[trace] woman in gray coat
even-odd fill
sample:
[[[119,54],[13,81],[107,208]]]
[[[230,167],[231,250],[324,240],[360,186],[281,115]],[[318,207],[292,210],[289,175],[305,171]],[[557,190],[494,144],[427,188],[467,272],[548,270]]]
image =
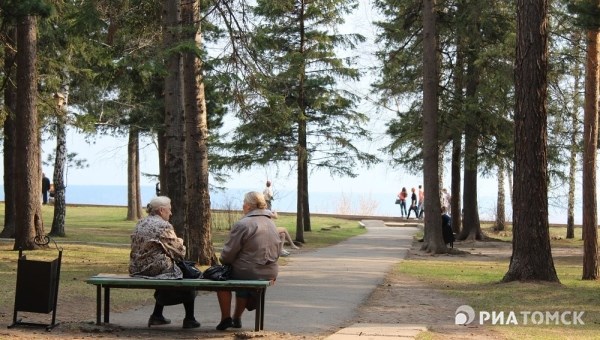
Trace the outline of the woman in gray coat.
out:
[[[231,279],[264,280],[275,280],[278,274],[278,266],[277,261],[282,248],[282,243],[274,223],[271,218],[273,213],[265,208],[268,206],[262,193],[256,192],[249,192],[244,195],[243,209],[244,217],[233,225],[230,232],[229,238],[225,243],[221,255],[221,263],[233,266]],[[233,315],[231,315],[231,307],[232,293],[228,291],[218,291],[217,295],[221,312],[221,320],[216,330],[225,330],[230,327],[241,328],[241,316],[251,297],[250,291],[236,291],[236,302]]]

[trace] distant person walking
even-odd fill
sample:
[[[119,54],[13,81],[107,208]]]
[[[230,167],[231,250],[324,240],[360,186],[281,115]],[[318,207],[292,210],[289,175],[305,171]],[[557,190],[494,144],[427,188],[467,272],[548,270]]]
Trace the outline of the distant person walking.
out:
[[[50,181],[48,177],[47,178],[44,172],[42,175],[42,194],[43,204],[47,204],[48,202],[48,193],[50,189]]]
[[[419,214],[417,206],[417,200],[416,189],[412,187],[411,192],[412,192],[411,197],[411,204],[407,214],[407,219],[411,217],[410,216],[411,211],[414,211],[415,213],[415,218],[418,218],[418,214]]]
[[[263,195],[267,204],[267,208],[268,210],[272,210],[272,202],[274,199],[273,195],[273,191],[271,187],[272,182],[269,180],[266,181],[266,186],[263,192]]]
[[[404,217],[406,215],[408,215],[406,207],[406,199],[408,195],[405,187],[403,187],[401,191],[398,195],[398,198],[400,201],[401,217]]]

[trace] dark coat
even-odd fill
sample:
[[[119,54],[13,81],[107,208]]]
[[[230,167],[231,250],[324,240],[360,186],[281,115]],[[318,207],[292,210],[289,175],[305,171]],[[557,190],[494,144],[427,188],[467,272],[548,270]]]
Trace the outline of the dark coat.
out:
[[[452,247],[452,243],[456,240],[455,239],[451,225],[451,219],[449,215],[447,214],[443,214],[442,217],[442,230],[444,242],[446,244],[450,244]]]
[[[42,191],[44,192],[46,192],[51,189],[50,188],[51,184],[49,178],[47,177],[43,177],[42,180]]]

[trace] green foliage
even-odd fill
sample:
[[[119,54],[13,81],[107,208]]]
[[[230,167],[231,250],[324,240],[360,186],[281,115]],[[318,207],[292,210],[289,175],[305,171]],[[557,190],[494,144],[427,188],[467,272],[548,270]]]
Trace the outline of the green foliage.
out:
[[[512,65],[515,33],[514,10],[510,1],[500,1],[484,5],[480,2],[462,2],[442,1],[437,6],[437,27],[440,51],[439,124],[440,146],[444,147],[457,135],[463,135],[465,124],[472,123],[481,137],[479,158],[484,166],[484,171],[491,168],[502,158],[509,158],[512,153]],[[384,150],[392,157],[392,164],[403,166],[416,172],[422,168],[422,106],[422,34],[421,1],[409,1],[377,0],[374,4],[385,18],[375,23],[379,27],[378,38],[381,48],[376,54],[381,62],[381,76],[373,83],[373,90],[379,95],[381,104],[385,106],[401,104],[396,118],[389,122],[387,133],[393,140]]]
[[[364,127],[369,117],[354,109],[358,98],[351,93],[340,89],[337,82],[359,80],[359,71],[350,66],[353,58],[341,58],[336,55],[338,49],[352,50],[365,38],[355,34],[341,34],[336,32],[337,25],[343,22],[343,16],[357,7],[356,1],[325,1],[303,2],[277,1],[258,1],[252,9],[256,26],[251,33],[249,49],[257,66],[252,73],[246,76],[245,88],[240,89],[239,114],[240,124],[231,141],[220,145],[224,150],[228,150],[229,156],[220,163],[223,167],[248,168],[254,165],[293,161],[299,158],[298,147],[305,139],[307,144],[308,162],[313,166],[327,169],[333,174],[354,176],[357,163],[371,164],[377,161],[376,157],[359,150],[355,142],[363,138],[368,140],[370,134]]]
[[[575,16],[575,25],[586,30],[600,30],[600,6],[597,1],[593,0],[572,0],[568,2],[567,8],[570,13]]]
[[[37,16],[46,17],[50,15],[52,11],[52,7],[47,1],[41,0],[3,0],[0,4],[0,17],[3,17],[7,19],[13,19],[31,15]]]

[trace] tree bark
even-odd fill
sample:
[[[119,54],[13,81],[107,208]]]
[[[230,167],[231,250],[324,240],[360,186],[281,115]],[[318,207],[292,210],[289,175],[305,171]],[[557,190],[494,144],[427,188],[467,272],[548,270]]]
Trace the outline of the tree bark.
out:
[[[134,126],[129,126],[128,151],[128,193],[127,216],[127,220],[132,221],[136,221],[142,218],[141,198],[140,181],[139,156],[139,129]]]
[[[15,73],[16,65],[15,61],[16,57],[16,27],[9,26],[7,29],[4,53],[4,75],[5,79],[4,98],[4,106],[6,113],[6,117],[4,123],[3,153],[4,157],[4,176],[3,180],[4,186],[5,204],[4,227],[0,235],[0,237],[7,238],[14,238],[16,225],[16,186],[15,179],[16,173],[15,169],[16,155],[16,107],[17,97]]]
[[[186,160],[186,227],[189,234],[186,239],[189,258],[202,265],[210,265],[216,261],[212,245],[211,228],[211,209],[209,187],[208,152],[208,134],[207,115],[204,91],[204,81],[202,73],[202,62],[193,51],[183,53],[184,81],[184,100],[186,146],[185,150]],[[200,49],[202,44],[199,13],[200,0],[185,2],[182,8],[182,17],[184,32],[188,32],[187,39]]]
[[[299,120],[298,122],[299,130],[298,135],[297,158],[297,202],[296,225],[296,230],[295,241],[304,243],[305,219],[304,206],[304,198],[307,194],[304,193],[304,185],[307,177],[305,173],[306,169],[303,165],[304,163],[302,160],[307,157],[305,135],[306,123]],[[301,138],[304,134],[304,140]]]
[[[497,189],[497,195],[496,220],[494,230],[499,231],[503,231],[505,228],[506,217],[505,216],[505,194],[504,183],[505,163],[501,160],[498,166]]]
[[[54,212],[52,225],[50,233],[51,236],[63,237],[66,236],[65,229],[66,205],[66,196],[65,169],[67,160],[66,121],[66,108],[68,104],[68,87],[65,87],[66,91],[62,92],[63,99],[57,108],[56,121],[56,146],[53,179],[55,195],[54,200]],[[58,96],[59,94],[54,95]]]
[[[513,250],[508,271],[503,278],[503,282],[516,281],[559,281],[554,267],[549,236],[547,187],[548,183],[547,164],[547,114],[546,109],[548,54],[547,47],[548,35],[548,0],[533,1],[517,0],[517,39],[515,69],[515,153],[513,219]]]
[[[20,170],[15,173],[16,188],[21,189],[16,197],[16,228],[14,250],[22,249],[27,250],[35,249],[40,246],[36,243],[36,238],[45,236],[41,211],[41,178],[40,155],[40,138],[38,116],[36,107],[37,89],[37,72],[36,68],[37,56],[37,20],[35,16],[26,16],[18,20],[17,29],[17,83],[19,87],[17,94],[16,117],[16,155],[15,168]]]
[[[173,206],[171,221],[178,236],[184,238],[185,214],[185,179],[184,156],[185,141],[183,101],[183,92],[181,64],[181,54],[173,49],[180,40],[181,23],[180,0],[169,0],[164,2],[165,26],[163,37],[165,50],[169,52],[167,60],[167,75],[165,80],[165,170],[161,184],[161,195],[168,196],[171,200]]]
[[[451,210],[452,228],[455,234],[460,233],[462,226],[461,206],[462,202],[461,197],[462,194],[461,189],[461,183],[462,179],[461,172],[461,160],[462,152],[461,143],[462,137],[457,132],[453,138],[452,151],[452,160],[451,171],[452,175],[451,182]]]
[[[584,243],[583,248],[583,272],[582,279],[587,280],[594,280],[598,278],[599,270],[598,259],[597,220],[596,175],[596,155],[598,143],[598,121],[600,89],[599,78],[599,59],[600,53],[599,36],[600,34],[598,29],[594,30],[590,29],[587,33],[587,50],[585,84],[584,129],[583,177],[582,194],[583,192],[583,219],[582,230]]]
[[[464,195],[463,223],[461,232],[457,237],[458,240],[480,240],[484,238],[481,229],[478,207],[477,188],[477,181],[478,173],[476,164],[477,162],[477,146],[476,137],[474,134],[473,127],[467,127],[467,135],[465,139],[465,157],[464,180]]]
[[[442,237],[440,196],[439,173],[439,153],[438,130],[438,93],[439,77],[437,49],[438,45],[436,29],[436,23],[435,0],[423,0],[423,119],[424,189],[427,200],[425,206],[425,219],[424,242],[421,249],[431,253],[446,253],[447,249]]]
[[[457,30],[454,40],[456,45],[456,64],[454,74],[454,92],[455,102],[454,113],[455,117],[453,120],[455,125],[452,134],[451,186],[451,221],[453,232],[458,235],[462,228],[462,177],[461,173],[462,159],[462,134],[464,130],[464,122],[459,125],[455,122],[463,122],[464,88],[464,77],[465,51],[466,47],[462,30]],[[459,11],[464,10],[465,3],[459,2],[457,6]]]
[[[566,239],[572,239],[575,237],[574,233],[575,225],[574,220],[575,198],[576,185],[577,163],[577,157],[579,153],[578,137],[580,134],[579,115],[578,113],[581,106],[580,93],[580,80],[581,74],[579,64],[578,62],[573,68],[573,79],[574,83],[573,88],[573,107],[570,113],[571,120],[570,149],[568,186],[567,217],[567,228]],[[582,47],[578,44],[581,40],[581,36],[579,32],[573,32],[573,36],[572,38],[575,43],[574,48],[575,51],[580,51]]]

